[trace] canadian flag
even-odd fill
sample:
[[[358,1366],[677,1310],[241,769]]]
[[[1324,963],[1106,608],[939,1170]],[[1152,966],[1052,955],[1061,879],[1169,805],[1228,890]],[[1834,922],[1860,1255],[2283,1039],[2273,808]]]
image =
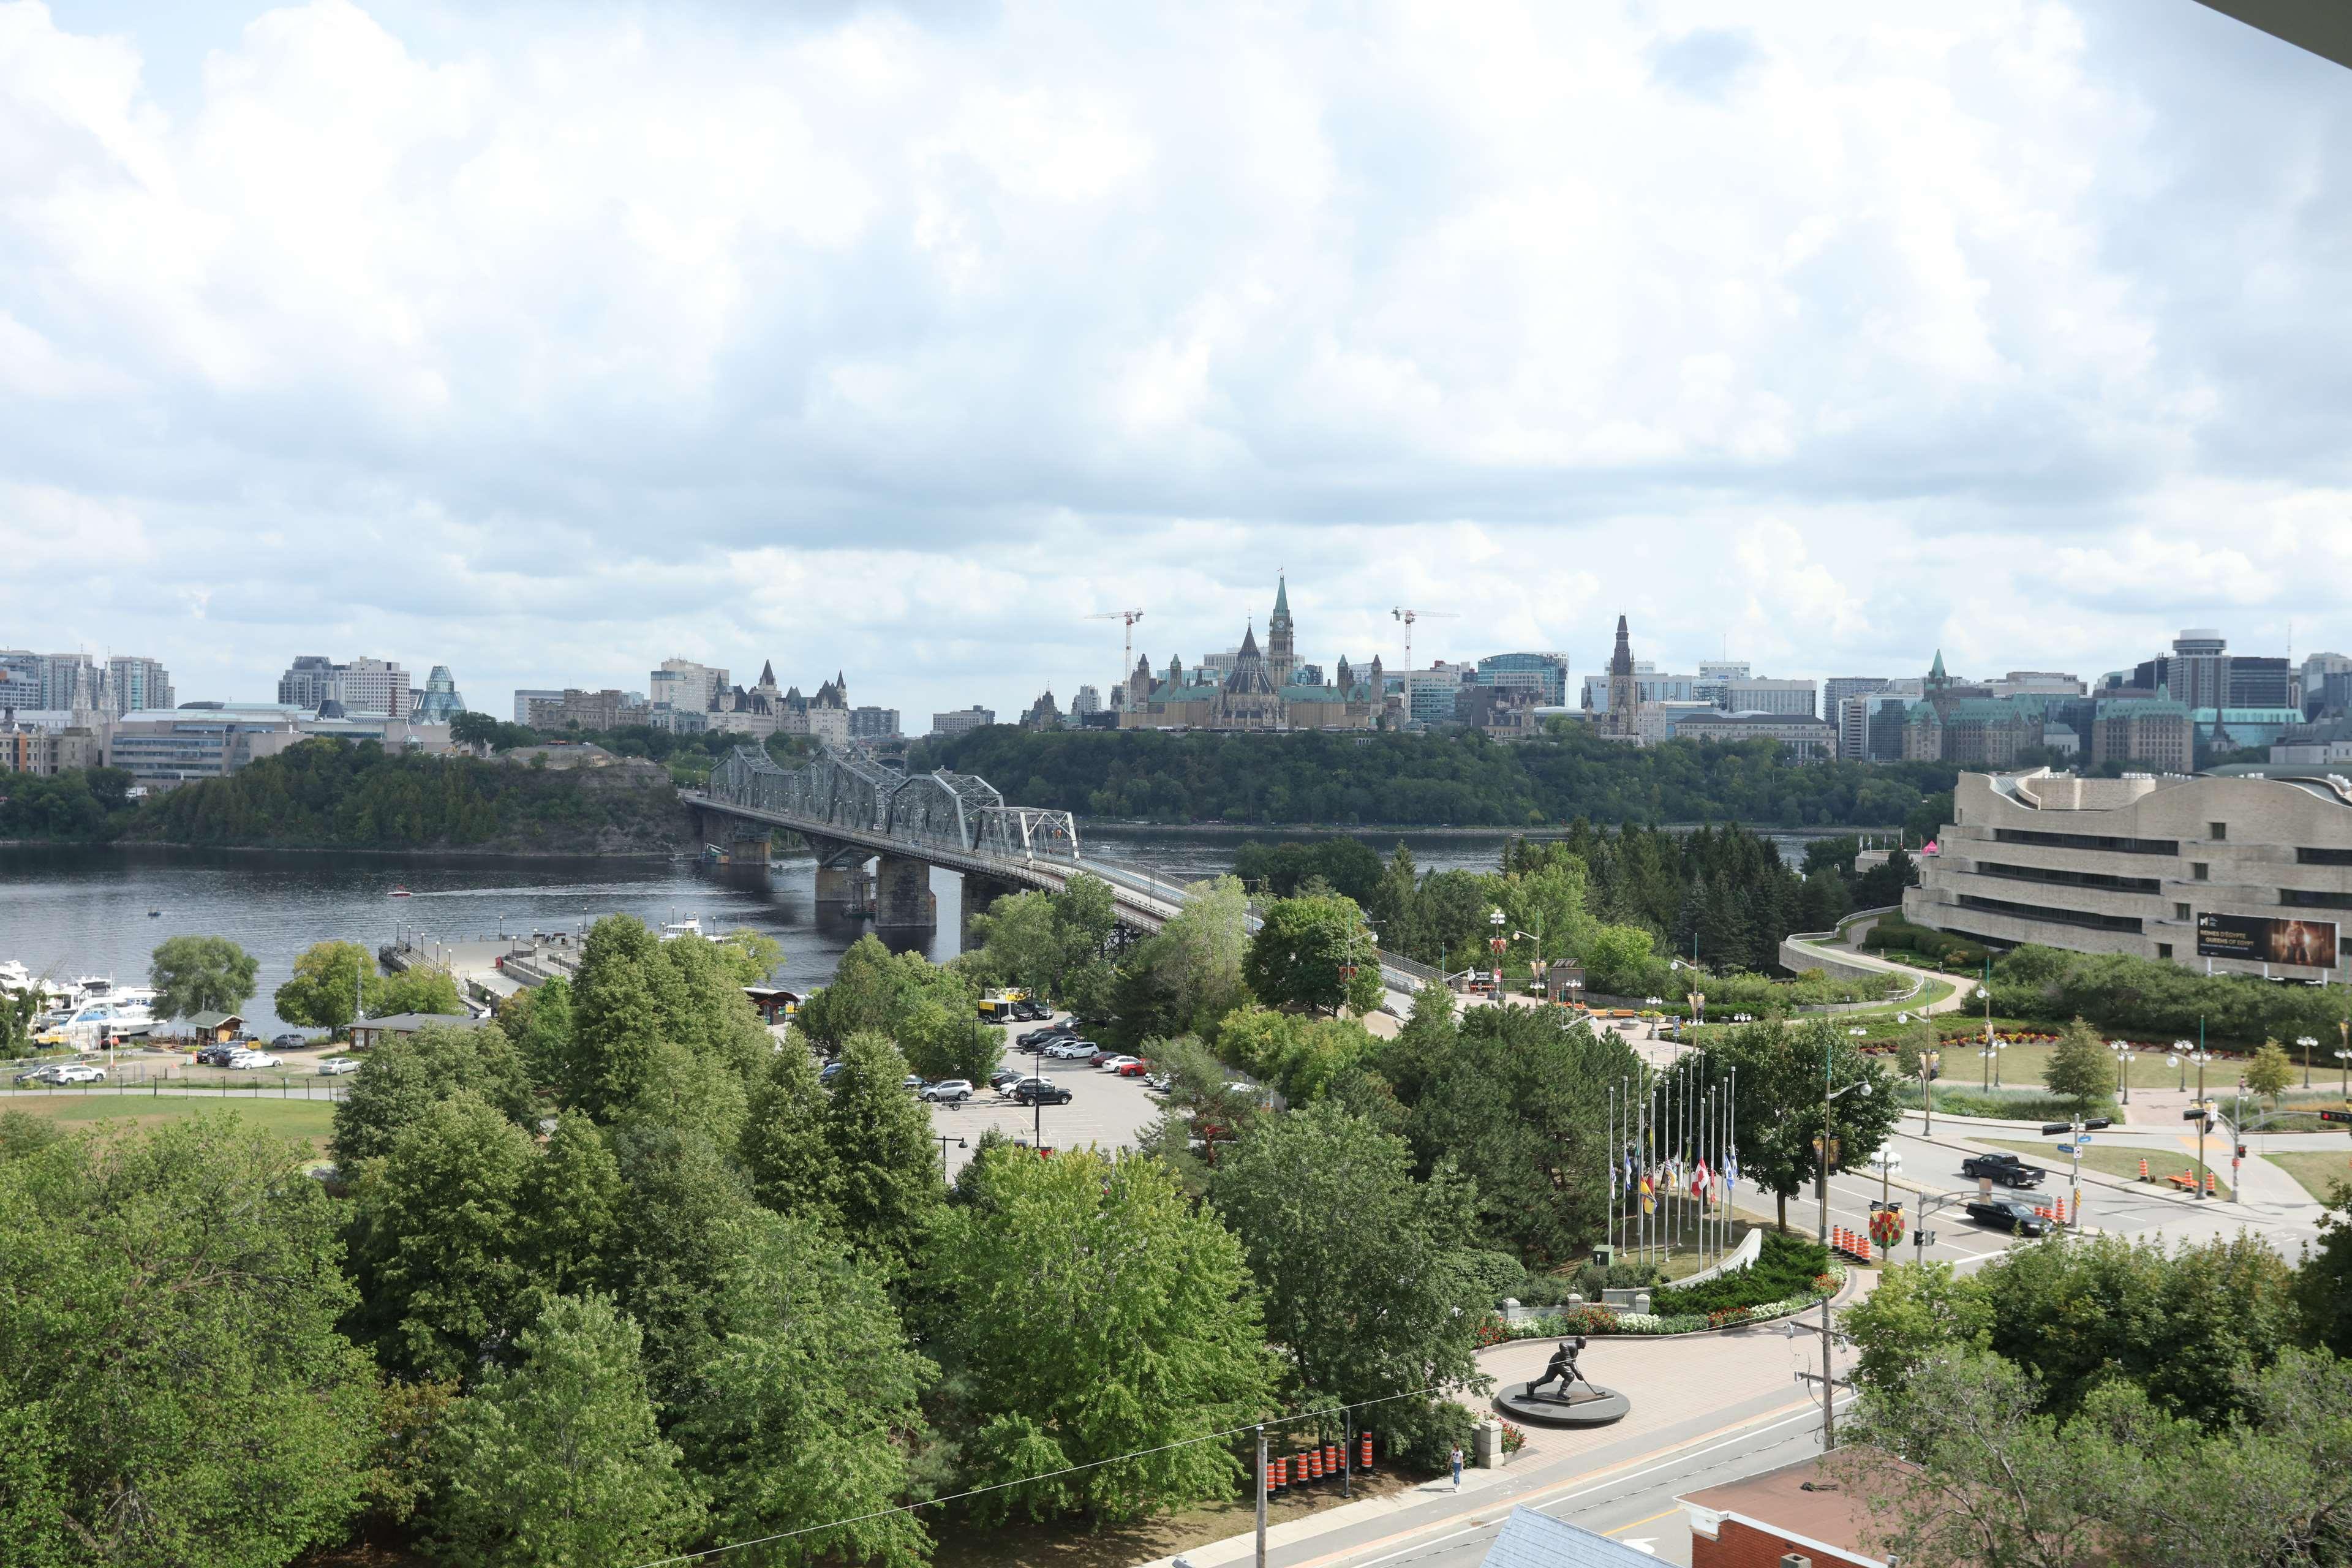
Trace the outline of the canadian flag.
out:
[[[1693,1169],[1690,1184],[1690,1190],[1695,1198],[1704,1196],[1711,1177],[1703,1157]]]

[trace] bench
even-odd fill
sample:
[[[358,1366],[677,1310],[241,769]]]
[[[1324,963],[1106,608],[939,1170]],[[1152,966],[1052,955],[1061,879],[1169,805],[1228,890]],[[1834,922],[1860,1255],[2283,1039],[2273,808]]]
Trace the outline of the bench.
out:
[[[2172,1175],[2167,1178],[2169,1184],[2178,1189],[2192,1193],[2199,1189],[2200,1184],[2198,1177],[2193,1173],[2183,1173]]]

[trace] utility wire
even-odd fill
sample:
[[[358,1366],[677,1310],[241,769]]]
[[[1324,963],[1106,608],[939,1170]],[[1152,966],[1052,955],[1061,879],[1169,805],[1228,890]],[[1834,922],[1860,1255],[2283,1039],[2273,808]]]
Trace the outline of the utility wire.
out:
[[[636,1564],[632,1568],[667,1568],[671,1565],[694,1563],[737,1551],[948,1503],[1163,1452],[1167,1452],[1271,1426],[1322,1418],[1334,1414],[1438,1392],[1449,1385],[1439,1384],[1403,1393],[1269,1419],[1034,1476],[819,1524],[719,1546],[696,1552],[662,1557]]]

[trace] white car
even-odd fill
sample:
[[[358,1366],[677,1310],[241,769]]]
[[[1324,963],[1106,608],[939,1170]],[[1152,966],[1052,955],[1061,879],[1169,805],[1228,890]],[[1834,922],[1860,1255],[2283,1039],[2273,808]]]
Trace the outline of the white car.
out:
[[[61,1064],[54,1072],[54,1081],[63,1084],[103,1081],[106,1077],[105,1069],[85,1063]]]
[[[1060,1060],[1092,1061],[1101,1054],[1098,1046],[1089,1041],[1070,1041],[1048,1047],[1044,1053],[1045,1058]]]
[[[266,1052],[249,1051],[241,1052],[232,1056],[227,1065],[231,1069],[254,1069],[278,1068],[283,1065],[281,1058]]]
[[[341,1057],[331,1057],[319,1059],[316,1068],[320,1074],[331,1076],[353,1073],[358,1070],[361,1064],[356,1059]]]
[[[962,1102],[971,1100],[974,1086],[967,1079],[948,1079],[930,1084],[920,1091],[922,1099],[934,1102]]]
[[[1872,1153],[1865,1163],[1874,1170],[1883,1170],[1890,1173],[1899,1171],[1902,1164],[1901,1155],[1894,1150],[1882,1147]]]
[[[1136,1062],[1140,1059],[1130,1055],[1115,1055],[1098,1058],[1095,1065],[1099,1070],[1115,1072],[1118,1068]]]

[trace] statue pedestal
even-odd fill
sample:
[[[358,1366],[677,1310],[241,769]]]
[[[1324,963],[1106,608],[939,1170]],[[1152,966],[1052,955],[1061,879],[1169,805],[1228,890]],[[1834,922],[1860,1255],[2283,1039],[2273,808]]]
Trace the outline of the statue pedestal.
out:
[[[1630,1400],[1621,1393],[1580,1381],[1565,1391],[1551,1384],[1542,1393],[1530,1394],[1527,1382],[1506,1386],[1496,1397],[1496,1409],[1513,1420],[1541,1426],[1574,1428],[1605,1426],[1620,1420],[1630,1412]]]

